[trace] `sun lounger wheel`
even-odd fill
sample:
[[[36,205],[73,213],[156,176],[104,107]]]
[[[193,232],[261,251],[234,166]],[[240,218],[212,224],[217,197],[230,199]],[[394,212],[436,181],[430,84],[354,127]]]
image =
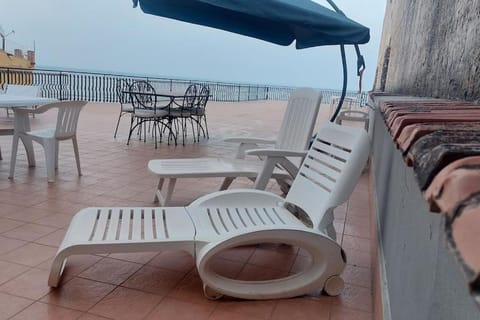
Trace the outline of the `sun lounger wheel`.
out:
[[[329,277],[325,282],[324,288],[324,292],[330,296],[336,296],[340,295],[343,290],[344,286],[344,281],[340,276],[336,275]]]
[[[208,285],[204,284],[203,285],[203,289],[204,295],[207,299],[212,300],[217,300],[221,299],[224,295],[217,291],[209,287]]]

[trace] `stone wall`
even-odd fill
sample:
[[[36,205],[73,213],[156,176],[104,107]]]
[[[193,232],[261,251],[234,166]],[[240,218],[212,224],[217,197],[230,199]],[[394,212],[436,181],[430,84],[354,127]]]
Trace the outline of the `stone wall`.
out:
[[[388,0],[385,16],[374,89],[392,93],[466,100],[471,101],[480,100],[480,0]]]

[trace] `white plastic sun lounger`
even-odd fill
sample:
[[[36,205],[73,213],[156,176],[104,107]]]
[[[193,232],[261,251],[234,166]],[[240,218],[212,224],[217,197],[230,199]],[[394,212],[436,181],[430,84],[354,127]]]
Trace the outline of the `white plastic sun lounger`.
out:
[[[280,184],[283,180],[295,178],[298,168],[305,154],[317,118],[322,96],[318,91],[308,88],[300,88],[291,93],[282,122],[277,140],[270,140],[258,138],[231,138],[224,141],[240,144],[235,159],[204,158],[184,159],[159,159],[151,160],[148,165],[149,170],[160,178],[155,194],[154,201],[158,201],[160,205],[167,205],[172,196],[176,181],[180,178],[223,177],[225,181],[221,184],[220,191],[228,188],[235,178],[244,177],[255,180],[255,189],[264,190],[270,178],[275,178]],[[246,155],[255,156],[251,160],[245,159]],[[264,161],[259,160],[258,157],[264,159]]]
[[[335,241],[335,231],[333,225],[333,209],[348,199],[360,176],[369,154],[369,143],[367,133],[362,129],[328,123],[321,128],[285,199],[271,193],[253,189],[220,191],[201,197],[187,207],[125,208],[86,208],[75,215],[53,262],[48,284],[53,287],[57,287],[68,256],[78,254],[134,252],[169,250],[185,250],[194,256],[199,274],[204,283],[204,294],[210,298],[217,298],[224,295],[248,299],[266,299],[292,297],[323,288],[328,295],[339,295],[343,288],[343,281],[340,276],[345,266],[346,258],[342,248]],[[312,261],[308,267],[296,274],[277,279],[260,281],[247,281],[228,278],[218,274],[212,266],[213,257],[225,250],[244,245],[251,245],[261,243],[281,243],[300,247],[311,255]]]

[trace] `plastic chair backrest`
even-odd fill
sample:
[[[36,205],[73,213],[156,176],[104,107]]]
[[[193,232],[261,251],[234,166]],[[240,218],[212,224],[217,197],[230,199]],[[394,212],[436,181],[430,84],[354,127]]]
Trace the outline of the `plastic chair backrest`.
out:
[[[318,113],[322,97],[320,92],[310,88],[300,88],[295,90],[291,93],[278,135],[276,145],[276,149],[286,149],[296,151],[306,150],[314,128]]]
[[[40,97],[41,95],[41,88],[40,86],[32,85],[22,85],[8,84],[6,88],[6,92],[4,93],[11,95],[23,96],[34,97]]]
[[[72,137],[76,135],[77,127],[79,116],[81,109],[85,106],[87,102],[83,101],[67,101],[63,102],[59,102],[51,105],[52,108],[58,108],[57,122],[56,126],[55,137],[58,139],[67,139]]]
[[[348,200],[356,185],[369,156],[369,141],[367,132],[362,128],[358,128],[342,126],[328,122],[319,131],[286,197],[286,201],[303,209],[308,215],[312,222],[314,227],[319,227],[325,214],[329,209],[334,208]]]
[[[140,80],[142,81],[137,81],[133,83],[130,87],[131,97],[131,101],[135,112],[143,110],[155,110],[156,106],[156,98],[155,94],[156,94],[155,90],[151,84],[146,81]]]

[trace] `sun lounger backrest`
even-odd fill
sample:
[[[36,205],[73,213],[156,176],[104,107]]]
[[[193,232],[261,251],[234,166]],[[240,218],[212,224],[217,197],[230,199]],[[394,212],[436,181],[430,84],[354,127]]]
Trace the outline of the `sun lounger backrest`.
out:
[[[334,208],[346,201],[355,188],[369,155],[369,142],[367,132],[361,128],[346,127],[330,123],[326,123],[320,130],[301,167],[292,185],[286,198],[287,202],[292,203],[301,208],[309,215],[314,227],[320,224],[324,215],[329,209]]]
[[[41,90],[40,86],[32,85],[22,85],[8,84],[6,88],[6,92],[4,93],[11,95],[26,96],[33,97],[37,97],[41,96]]]
[[[306,150],[315,125],[322,97],[320,92],[310,88],[300,88],[293,91],[290,96],[277,139],[276,148],[298,151]]]

